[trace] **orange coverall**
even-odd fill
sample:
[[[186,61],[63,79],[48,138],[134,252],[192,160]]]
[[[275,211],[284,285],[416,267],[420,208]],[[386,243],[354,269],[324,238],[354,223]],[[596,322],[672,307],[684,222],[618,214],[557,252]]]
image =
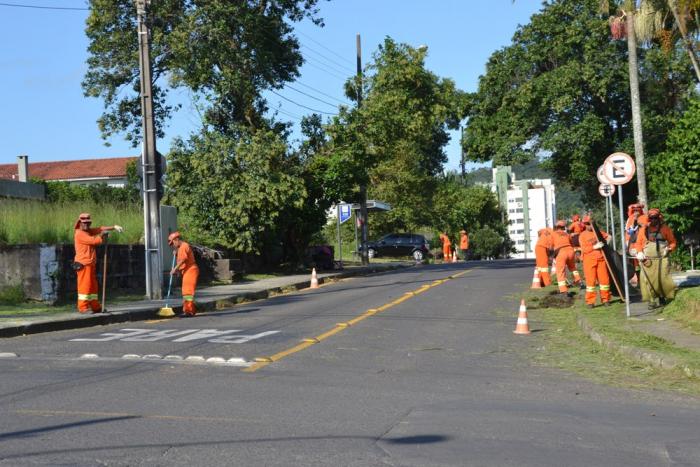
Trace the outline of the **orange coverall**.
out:
[[[551,278],[549,270],[549,255],[553,248],[553,244],[552,229],[548,228],[543,228],[538,231],[538,239],[535,247],[536,265],[540,279],[545,286],[551,285]]]
[[[182,275],[183,313],[190,315],[195,315],[196,309],[194,302],[194,297],[199,271],[195,261],[193,251],[190,245],[186,242],[182,241],[178,249],[176,262],[179,264],[179,270]]]
[[[595,304],[596,296],[596,280],[600,290],[601,303],[609,302],[610,298],[610,278],[604,256],[602,251],[592,248],[598,241],[594,231],[584,231],[579,236],[583,262],[584,275],[586,283],[586,292],[585,299],[587,304]],[[604,239],[608,237],[607,233],[600,231]]]
[[[677,241],[671,229],[666,224],[662,223],[656,228],[648,224],[641,227],[638,234],[637,240],[633,246],[638,252],[643,252],[650,238],[654,238],[658,235],[660,239],[667,241],[667,248],[669,252],[675,250],[677,245]]]
[[[553,230],[553,246],[556,260],[557,278],[557,285],[561,293],[567,293],[568,289],[566,279],[566,272],[567,268],[572,272],[575,284],[580,283],[580,277],[575,264],[575,253],[571,244],[570,235],[563,230]]]
[[[579,254],[581,250],[579,236],[581,232],[585,231],[585,226],[580,220],[575,220],[569,225],[568,230],[570,234],[571,242],[575,252]],[[576,258],[578,261],[578,254]]]
[[[464,261],[465,260],[467,259],[467,251],[469,247],[469,240],[468,235],[466,232],[460,234],[460,249],[462,253]]]
[[[86,313],[92,310],[93,313],[98,313],[102,311],[100,303],[98,299],[98,292],[96,250],[96,246],[100,245],[104,242],[102,238],[99,234],[105,229],[101,228],[92,228],[84,231],[78,228],[74,230],[74,238],[75,254],[74,261],[83,265],[82,269],[76,271],[77,277],[77,292],[78,296],[77,303],[78,311],[82,313]]]
[[[442,243],[443,255],[444,262],[445,261],[449,261],[451,257],[451,242],[449,238],[446,234],[442,233],[441,233],[439,237]]]

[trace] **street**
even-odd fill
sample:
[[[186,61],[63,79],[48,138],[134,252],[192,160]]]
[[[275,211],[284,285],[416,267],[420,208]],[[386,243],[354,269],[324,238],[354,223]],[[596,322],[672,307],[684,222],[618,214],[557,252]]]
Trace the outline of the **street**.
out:
[[[700,465],[700,405],[696,399],[676,394],[606,387],[557,370],[531,365],[526,354],[537,347],[538,323],[530,323],[533,335],[513,335],[521,292],[532,280],[532,260],[510,260],[427,265],[346,280],[190,318],[127,323],[34,335],[0,340],[0,396],[1,400],[0,465],[293,466],[683,466]]]

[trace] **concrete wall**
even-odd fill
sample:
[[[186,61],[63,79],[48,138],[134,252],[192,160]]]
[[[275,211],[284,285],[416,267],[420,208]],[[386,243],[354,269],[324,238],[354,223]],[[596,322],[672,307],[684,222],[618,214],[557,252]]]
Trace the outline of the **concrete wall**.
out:
[[[45,187],[42,185],[31,183],[27,183],[10,180],[0,179],[0,197],[5,197],[43,200],[45,197]]]
[[[71,266],[75,252],[73,245],[22,245],[0,246],[0,287],[21,285],[27,298],[53,304],[57,302],[69,302],[75,299],[76,289],[76,275]],[[145,294],[144,281],[144,251],[142,245],[109,245],[107,250],[108,276],[108,289],[122,293]],[[98,247],[98,280],[101,285],[103,265],[104,247]]]

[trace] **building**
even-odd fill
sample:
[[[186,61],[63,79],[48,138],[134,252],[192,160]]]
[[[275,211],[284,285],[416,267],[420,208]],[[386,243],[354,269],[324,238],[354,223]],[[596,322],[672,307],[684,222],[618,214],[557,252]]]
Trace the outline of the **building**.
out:
[[[64,181],[73,184],[87,185],[100,183],[115,187],[124,187],[127,182],[127,165],[132,161],[138,163],[139,156],[127,157],[79,160],[29,163],[27,156],[18,156],[18,164],[0,164],[0,179],[19,181],[26,181],[31,178],[36,178],[47,181]]]
[[[517,180],[510,166],[498,166],[492,170],[493,175],[492,190],[496,193],[501,207],[507,218],[509,235],[514,244],[516,252],[513,256],[517,258],[534,258],[534,249],[538,238],[537,231],[544,227],[552,227],[556,221],[556,210],[555,185],[548,179]]]

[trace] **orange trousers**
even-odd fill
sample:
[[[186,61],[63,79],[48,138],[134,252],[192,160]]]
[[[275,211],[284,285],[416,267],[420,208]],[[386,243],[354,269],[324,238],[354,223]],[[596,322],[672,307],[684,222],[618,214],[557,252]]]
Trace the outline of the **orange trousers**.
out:
[[[451,249],[451,244],[443,244],[443,257],[444,261],[450,261],[452,256]]]
[[[76,272],[77,276],[77,292],[78,296],[77,303],[77,308],[80,313],[85,313],[89,312],[98,313],[102,311],[98,296],[97,267],[96,263],[88,265],[84,265],[84,267]]]
[[[196,307],[194,303],[194,298],[199,271],[198,267],[196,265],[190,267],[183,271],[182,280],[183,311],[183,312],[189,315],[196,315]]]
[[[545,286],[551,285],[551,278],[549,270],[549,261],[548,248],[541,246],[536,246],[535,250],[536,260],[536,266],[540,279]]]
[[[580,283],[580,277],[575,264],[575,253],[573,247],[564,247],[559,249],[556,258],[557,282],[560,293],[567,293],[568,289],[566,279],[566,273],[567,269],[572,271],[575,284]]]
[[[586,282],[586,294],[585,299],[587,304],[595,304],[596,298],[596,281],[600,289],[601,303],[609,302],[610,298],[610,278],[604,258],[590,258],[584,255],[583,262],[584,275]]]

